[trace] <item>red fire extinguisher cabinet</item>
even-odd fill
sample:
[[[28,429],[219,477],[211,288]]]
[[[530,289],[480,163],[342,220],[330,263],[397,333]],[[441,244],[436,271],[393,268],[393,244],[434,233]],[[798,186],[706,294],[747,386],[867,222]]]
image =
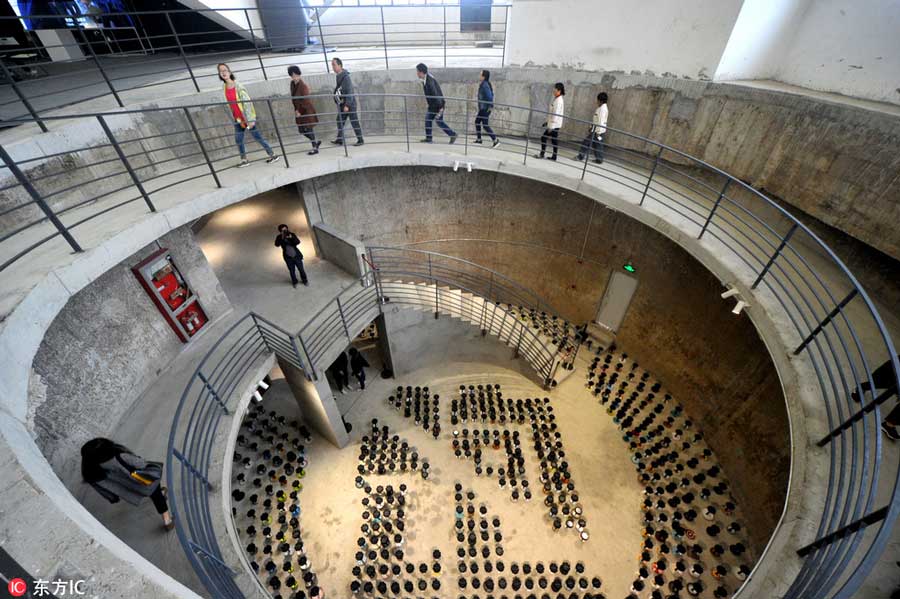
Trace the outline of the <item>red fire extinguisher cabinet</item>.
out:
[[[161,248],[133,267],[132,271],[170,326],[182,342],[186,343],[207,324],[208,319],[199,301],[186,280],[179,270],[168,249]]]

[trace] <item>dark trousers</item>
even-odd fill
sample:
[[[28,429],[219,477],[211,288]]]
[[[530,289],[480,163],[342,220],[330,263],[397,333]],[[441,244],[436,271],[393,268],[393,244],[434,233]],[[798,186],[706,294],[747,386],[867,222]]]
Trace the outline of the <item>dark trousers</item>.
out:
[[[548,138],[551,140],[553,148],[552,156],[555,158],[558,153],[558,141],[559,129],[545,129],[541,137],[541,149],[540,154],[542,157],[545,153]]]
[[[425,125],[425,131],[426,139],[431,140],[432,138],[432,131],[433,127],[431,123],[436,122],[441,129],[450,137],[455,137],[456,133],[443,121],[443,113],[439,111],[437,112],[429,110],[426,112]]]
[[[336,118],[337,128],[337,139],[343,142],[344,136],[343,131],[345,122],[349,119],[357,139],[359,141],[363,141],[363,136],[357,112],[353,110],[345,112],[341,109]]]
[[[362,370],[353,373],[360,385],[360,389],[365,389],[365,385],[366,375],[364,369],[360,369]]]
[[[167,501],[162,491],[162,485],[160,484],[154,492],[150,496],[151,499],[158,513],[162,514],[168,511]]]
[[[299,125],[298,128],[298,132],[303,135],[307,138],[314,144],[316,141],[316,137],[313,126],[309,126]]]
[[[582,141],[579,153],[581,155],[588,154],[592,149],[596,160],[601,161],[603,160],[603,145],[600,139],[598,139],[595,135],[590,134]]]
[[[285,256],[284,259],[289,270],[292,282],[295,286],[297,283],[297,278],[294,270],[299,270],[300,279],[305,285],[307,282],[307,276],[303,264],[303,259],[298,256],[292,257]]]
[[[497,138],[489,124],[490,109],[484,109],[478,111],[475,121],[476,134],[479,141],[482,137],[482,127],[492,140],[496,140]]]
[[[343,390],[345,388],[349,388],[349,374],[346,369],[342,370],[334,368],[336,369],[332,369],[332,375],[337,386],[339,391]]]

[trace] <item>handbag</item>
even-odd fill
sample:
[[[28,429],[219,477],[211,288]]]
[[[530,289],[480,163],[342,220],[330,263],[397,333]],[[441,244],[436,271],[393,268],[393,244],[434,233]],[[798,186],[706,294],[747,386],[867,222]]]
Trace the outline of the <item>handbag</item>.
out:
[[[163,463],[159,462],[147,461],[145,467],[138,469],[132,468],[122,459],[120,455],[116,455],[116,459],[120,465],[128,471],[131,479],[145,486],[150,486],[161,479]]]

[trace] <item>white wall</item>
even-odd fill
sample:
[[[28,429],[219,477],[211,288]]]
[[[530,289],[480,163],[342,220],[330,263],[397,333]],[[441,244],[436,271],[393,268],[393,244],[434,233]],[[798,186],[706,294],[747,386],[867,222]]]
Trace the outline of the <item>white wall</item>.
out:
[[[866,99],[900,104],[900,0],[818,0],[745,0],[734,32],[716,72],[715,80],[771,79],[820,91],[833,92]]]
[[[823,91],[830,91],[857,97],[900,104],[900,0],[816,0],[811,3],[799,29],[792,34],[794,40],[775,78],[779,81]]]
[[[507,63],[513,65],[548,65],[589,70],[651,71],[656,74],[705,79],[712,78],[740,11],[742,0],[647,0],[611,3],[600,0],[513,0]]]
[[[206,16],[217,23],[249,40],[251,36],[249,30],[252,25],[253,37],[260,39],[265,39],[262,23],[257,8],[257,0],[177,0],[186,7],[197,10],[202,9],[217,9],[206,13]],[[246,13],[242,10],[220,10],[223,9],[247,9]]]
[[[744,0],[738,19],[715,74],[715,80],[771,79],[775,77],[782,59],[790,47],[793,32],[799,27],[804,14],[812,0]]]

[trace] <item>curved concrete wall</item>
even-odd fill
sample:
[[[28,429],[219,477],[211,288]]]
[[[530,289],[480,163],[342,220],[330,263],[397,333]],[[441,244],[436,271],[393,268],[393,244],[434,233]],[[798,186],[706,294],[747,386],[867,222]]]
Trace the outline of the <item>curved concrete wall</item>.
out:
[[[748,518],[747,529],[757,555],[763,550],[783,510],[790,465],[790,438],[785,404],[778,375],[766,348],[747,315],[731,315],[732,302],[720,299],[723,284],[681,247],[663,235],[621,213],[598,207],[592,199],[553,186],[493,172],[454,173],[445,169],[411,167],[346,172],[305,182],[303,188],[308,210],[332,227],[355,234],[367,245],[408,245],[461,257],[493,269],[536,291],[571,321],[582,324],[593,318],[611,272],[618,271],[629,260],[637,267],[638,289],[617,338],[617,344],[657,376],[698,422],[734,484],[734,492]]]

